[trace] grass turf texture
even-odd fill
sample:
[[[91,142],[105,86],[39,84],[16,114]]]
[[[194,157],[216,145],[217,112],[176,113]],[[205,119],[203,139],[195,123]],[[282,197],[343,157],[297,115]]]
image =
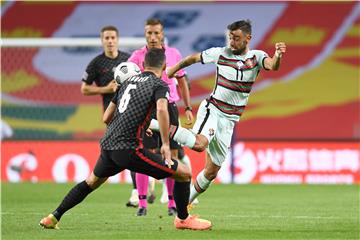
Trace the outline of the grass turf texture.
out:
[[[67,212],[60,221],[60,230],[45,230],[38,226],[40,219],[55,209],[63,197],[74,184],[36,184],[26,183],[16,184],[2,183],[2,227],[1,240],[13,239],[100,239],[104,240],[113,239],[218,239],[308,239],[360,239],[359,232],[359,186],[305,185],[213,185],[199,198],[200,204],[191,212],[212,221],[214,228],[210,231],[175,230],[173,226],[173,217],[167,216],[167,206],[159,203],[161,185],[157,184],[156,189],[157,197],[155,204],[148,204],[148,215],[144,217],[135,217],[136,208],[126,208],[125,204],[130,194],[131,186],[126,184],[106,184],[91,194],[79,205]]]

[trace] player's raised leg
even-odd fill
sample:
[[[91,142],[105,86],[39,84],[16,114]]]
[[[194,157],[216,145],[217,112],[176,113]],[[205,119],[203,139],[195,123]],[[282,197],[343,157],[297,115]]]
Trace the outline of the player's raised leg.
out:
[[[170,138],[182,145],[186,146],[196,151],[201,152],[205,150],[208,145],[209,142],[208,137],[204,136],[200,134],[195,134],[190,130],[179,125],[180,126],[171,125],[170,128]],[[159,127],[158,122],[156,119],[152,119],[149,127],[150,129],[155,131],[159,131]]]

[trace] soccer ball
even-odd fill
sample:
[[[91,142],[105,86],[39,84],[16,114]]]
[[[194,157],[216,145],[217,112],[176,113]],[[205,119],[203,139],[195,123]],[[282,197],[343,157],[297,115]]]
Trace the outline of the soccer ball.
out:
[[[131,62],[122,62],[115,68],[114,73],[114,77],[115,81],[119,84],[121,84],[127,80],[129,78],[135,75],[137,75],[141,73],[141,71],[140,69],[135,63]]]

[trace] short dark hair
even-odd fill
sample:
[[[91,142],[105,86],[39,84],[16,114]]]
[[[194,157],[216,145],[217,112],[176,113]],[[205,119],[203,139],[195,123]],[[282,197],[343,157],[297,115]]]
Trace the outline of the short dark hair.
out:
[[[145,25],[152,25],[150,26],[157,25],[161,25],[163,28],[163,25],[160,19],[154,18],[149,18],[151,19],[147,19]]]
[[[119,35],[118,29],[114,26],[110,25],[106,26],[104,26],[101,30],[101,34],[102,34],[106,31],[115,31],[117,36]]]
[[[164,62],[165,62],[165,53],[164,49],[156,48],[152,48],[150,49],[149,49],[145,56],[144,65],[144,67],[147,67],[160,68],[162,67]]]
[[[233,31],[240,29],[243,33],[250,34],[251,36],[252,30],[251,22],[248,18],[247,20],[242,20],[234,22],[228,25],[227,28],[228,30]]]

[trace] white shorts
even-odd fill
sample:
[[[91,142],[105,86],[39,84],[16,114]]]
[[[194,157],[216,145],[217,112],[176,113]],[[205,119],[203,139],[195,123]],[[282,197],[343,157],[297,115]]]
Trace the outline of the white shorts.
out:
[[[229,151],[233,132],[235,124],[235,121],[230,119],[214,106],[210,103],[205,100],[203,100],[200,105],[197,114],[197,119],[194,125],[193,130],[194,134],[200,134],[204,136],[208,139],[209,143],[207,150],[211,158],[213,163],[218,166],[221,166],[223,162],[224,162]]]

